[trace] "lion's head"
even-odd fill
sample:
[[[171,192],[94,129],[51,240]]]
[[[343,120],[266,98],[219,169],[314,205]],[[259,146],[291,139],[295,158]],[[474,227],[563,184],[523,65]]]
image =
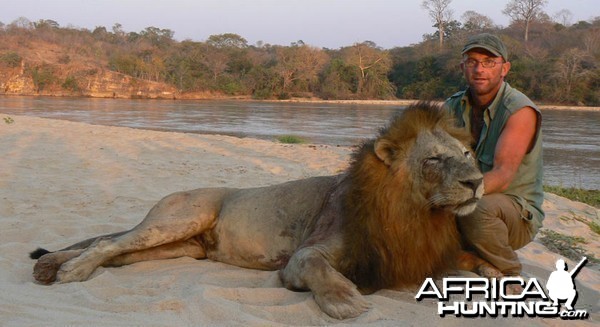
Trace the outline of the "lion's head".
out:
[[[474,210],[478,199],[483,195],[483,177],[477,166],[469,148],[470,136],[464,129],[457,128],[452,118],[441,108],[430,103],[422,102],[409,107],[401,114],[393,119],[387,127],[383,129],[373,145],[373,152],[381,162],[379,169],[387,170],[381,164],[386,165],[389,176],[400,184],[411,185],[410,194],[412,203],[425,205],[428,209],[439,209],[451,211],[458,215],[467,215]]]
[[[356,151],[348,176],[352,185],[346,203],[348,221],[345,236],[349,245],[346,256],[355,260],[342,260],[342,269],[360,287],[367,290],[421,283],[425,277],[439,275],[452,265],[460,248],[460,243],[454,216],[470,214],[483,194],[483,178],[469,149],[470,137],[468,133],[456,127],[453,118],[439,106],[428,102],[420,102],[411,106],[392,119],[375,140],[365,143]]]

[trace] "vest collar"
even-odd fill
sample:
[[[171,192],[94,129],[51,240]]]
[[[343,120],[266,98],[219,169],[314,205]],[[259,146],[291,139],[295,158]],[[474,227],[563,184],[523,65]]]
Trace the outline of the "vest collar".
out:
[[[478,156],[480,155],[480,148],[485,142],[491,122],[495,117],[503,98],[504,94],[509,87],[508,83],[503,81],[501,86],[491,104],[484,110],[483,115],[484,125],[478,140],[475,140],[475,151]],[[465,128],[469,131],[471,131],[471,121],[470,117],[472,110],[472,106],[469,101],[469,88],[467,88],[461,99],[461,103],[462,117],[465,124]]]
[[[501,86],[492,102],[485,110],[490,119],[494,119],[495,116],[500,104],[504,94],[509,86],[507,82],[503,81]],[[469,101],[469,87],[467,87],[461,99],[461,105],[462,115],[466,123],[469,114],[472,109],[472,107]]]

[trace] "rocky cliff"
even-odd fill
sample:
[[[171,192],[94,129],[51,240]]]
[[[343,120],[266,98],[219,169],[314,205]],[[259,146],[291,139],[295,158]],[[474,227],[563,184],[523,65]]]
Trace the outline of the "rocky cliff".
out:
[[[0,67],[0,94],[15,95],[77,96],[127,98],[172,99],[178,97],[177,90],[171,86],[161,83],[137,79],[127,75],[97,67],[89,67],[73,65],[60,65],[37,62],[31,62],[23,59],[18,67]]]

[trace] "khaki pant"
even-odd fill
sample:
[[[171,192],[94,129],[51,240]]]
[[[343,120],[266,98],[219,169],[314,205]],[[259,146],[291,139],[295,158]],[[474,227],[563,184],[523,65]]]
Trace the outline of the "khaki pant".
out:
[[[531,222],[523,218],[521,206],[512,197],[499,193],[483,196],[474,212],[470,215],[457,218],[458,227],[467,248],[475,250],[479,256],[497,267],[505,276],[520,275],[522,267],[515,251],[529,243],[535,235],[536,229],[530,226]]]

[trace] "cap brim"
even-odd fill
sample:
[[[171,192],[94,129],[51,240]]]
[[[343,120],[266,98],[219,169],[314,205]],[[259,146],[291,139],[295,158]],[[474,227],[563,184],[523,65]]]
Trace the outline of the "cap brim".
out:
[[[467,46],[467,47],[463,49],[462,54],[464,54],[469,51],[473,49],[480,48],[486,50],[491,53],[495,55],[497,57],[503,57],[497,50],[493,49],[493,48],[478,44],[474,44],[474,45]]]

